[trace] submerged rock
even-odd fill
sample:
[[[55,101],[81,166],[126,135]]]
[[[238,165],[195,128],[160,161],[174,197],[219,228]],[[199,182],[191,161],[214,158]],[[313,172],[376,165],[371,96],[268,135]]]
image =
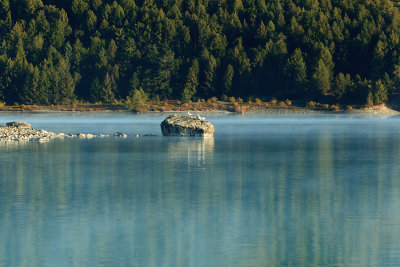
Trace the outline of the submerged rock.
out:
[[[161,124],[161,131],[164,136],[209,136],[213,135],[214,131],[214,126],[203,118],[199,116],[195,117],[196,116],[189,116],[171,115],[164,120]]]
[[[113,135],[116,137],[127,137],[127,134],[121,132],[117,132]]]

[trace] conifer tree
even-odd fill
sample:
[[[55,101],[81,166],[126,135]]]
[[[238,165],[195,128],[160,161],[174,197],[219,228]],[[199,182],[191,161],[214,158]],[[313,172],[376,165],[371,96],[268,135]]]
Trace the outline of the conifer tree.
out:
[[[234,75],[235,74],[233,66],[229,64],[226,69],[223,79],[223,94],[228,95],[230,95],[232,87],[232,83]]]
[[[349,74],[344,75],[343,73],[339,73],[336,77],[334,82],[334,86],[333,93],[336,98],[337,96],[337,99],[341,99],[351,87],[352,86],[352,82],[351,78]]]
[[[285,68],[285,72],[287,76],[287,81],[288,91],[292,94],[300,94],[304,92],[307,80],[307,72],[306,67],[301,50],[298,47],[294,52],[292,56],[288,59]]]
[[[215,95],[215,77],[216,73],[217,63],[213,55],[210,55],[206,49],[202,54],[201,58],[202,64],[201,64],[203,69],[201,75],[199,89],[200,87],[200,92],[201,96],[208,98]]]
[[[374,95],[373,93],[374,104],[379,105],[384,103],[387,102],[388,98],[388,94],[387,89],[380,79],[379,80],[375,82],[374,87]]]
[[[198,79],[199,69],[199,64],[197,59],[194,59],[190,68],[189,69],[185,85],[184,86],[181,97],[182,101],[186,102],[190,101],[195,94],[196,94],[198,85],[199,83]]]
[[[324,61],[321,58],[318,62],[317,66],[312,78],[313,82],[313,85],[317,92],[324,94],[326,94],[330,91],[331,87],[330,78],[330,74],[329,70],[325,65]]]
[[[100,97],[101,101],[107,103],[111,103],[115,100],[115,96],[114,92],[116,85],[115,87],[115,82],[108,73],[106,73],[102,86],[101,85]]]

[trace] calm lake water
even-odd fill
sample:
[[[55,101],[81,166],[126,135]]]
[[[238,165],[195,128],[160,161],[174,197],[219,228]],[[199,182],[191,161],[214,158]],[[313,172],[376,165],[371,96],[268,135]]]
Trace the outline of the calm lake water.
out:
[[[113,133],[121,130],[129,135],[126,139],[111,138],[85,140],[75,139],[45,143],[0,143],[0,266],[255,266],[400,266],[400,118],[330,114],[326,115],[206,116],[217,127],[214,138],[196,138],[162,137],[159,126],[164,115],[136,115],[112,113],[0,113],[0,124],[13,120],[28,121],[35,128],[69,133]],[[134,138],[134,134],[158,134],[158,136]]]

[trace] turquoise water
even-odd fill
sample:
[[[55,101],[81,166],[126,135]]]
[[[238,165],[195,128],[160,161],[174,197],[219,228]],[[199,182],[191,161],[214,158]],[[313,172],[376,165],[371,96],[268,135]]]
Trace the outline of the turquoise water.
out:
[[[75,139],[45,143],[0,143],[0,266],[298,266],[398,266],[400,261],[400,119],[396,117],[383,118],[371,116],[332,115],[298,116],[271,115],[267,116],[206,116],[216,127],[215,138],[196,138],[162,137],[159,128],[163,115],[136,115],[112,113],[0,113],[0,124],[13,120],[29,121],[34,128],[76,133],[113,133],[120,130],[130,135],[125,139],[110,138],[85,140]],[[158,134],[158,136],[135,138],[134,134]]]

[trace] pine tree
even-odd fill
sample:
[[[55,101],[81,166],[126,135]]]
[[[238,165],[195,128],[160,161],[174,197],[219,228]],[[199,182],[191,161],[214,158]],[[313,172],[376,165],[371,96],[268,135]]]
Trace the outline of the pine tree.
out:
[[[323,47],[320,54],[320,59],[322,59],[324,64],[327,69],[329,73],[329,78],[331,82],[333,78],[334,68],[334,63],[330,51],[327,47]]]
[[[372,107],[374,105],[374,101],[372,92],[370,91],[369,90],[366,101],[366,106],[368,107]]]
[[[181,97],[182,101],[187,102],[189,102],[196,93],[199,82],[198,80],[199,68],[199,64],[197,59],[194,59],[190,68],[189,69],[185,85],[184,86],[183,91]]]
[[[375,79],[379,79],[383,74],[385,70],[385,57],[387,53],[387,42],[385,41],[379,40],[376,45],[374,50],[372,59],[371,78]]]
[[[234,75],[235,74],[233,66],[229,64],[226,69],[223,79],[223,94],[228,95],[230,95],[232,87],[232,83]]]
[[[101,86],[100,82],[98,78],[95,78],[92,82],[89,90],[91,99],[92,102],[102,101],[101,100],[100,94]]]
[[[352,82],[351,78],[349,74],[344,75],[343,73],[340,73],[336,76],[334,84],[333,94],[337,99],[341,99],[343,95],[345,95],[347,91],[348,91],[352,84]]]
[[[44,60],[42,67],[49,82],[49,100],[50,104],[68,104],[72,102],[75,98],[74,92],[76,83],[76,81],[72,75],[71,75],[69,66],[65,59],[56,49],[51,47],[50,50],[49,57]]]
[[[400,65],[395,65],[394,68],[393,74],[394,92],[392,93],[396,93],[400,91]]]
[[[148,95],[144,92],[142,88],[138,89],[134,89],[130,94],[132,94],[126,98],[125,105],[127,109],[132,110],[139,110],[145,107],[146,104],[148,100]]]
[[[384,103],[388,101],[388,94],[387,89],[380,79],[374,84],[374,93],[373,97],[374,101],[374,104],[379,105]]]
[[[288,90],[292,95],[297,93],[298,94],[304,92],[307,80],[307,72],[306,67],[301,50],[298,47],[294,52],[292,56],[288,59],[285,68],[285,73],[287,77],[287,82]]]
[[[134,89],[136,89],[140,88],[140,83],[139,76],[138,72],[134,72],[132,75],[132,76],[129,81],[129,92],[133,92]]]
[[[160,96],[165,97],[171,94],[172,90],[170,86],[172,76],[175,70],[175,66],[174,53],[170,50],[166,50],[156,61],[156,68],[155,75],[153,79],[155,90],[155,94],[162,95]]]
[[[206,49],[202,54],[201,58],[202,64],[202,72],[200,76],[200,95],[205,98],[208,98],[215,95],[215,77],[216,73],[217,63],[213,55],[210,55]]]
[[[39,89],[40,73],[38,68],[33,66],[32,64],[29,64],[27,71],[27,74],[24,86],[20,89],[19,94],[19,98],[22,103],[29,104],[34,104],[39,103],[41,102]]]
[[[322,59],[320,59],[318,63],[315,71],[312,78],[313,78],[313,84],[316,91],[323,94],[327,94],[330,91],[331,87],[330,77],[330,73],[328,69],[325,65]]]
[[[99,96],[102,102],[108,103],[112,103],[115,99],[115,96],[114,91],[116,87],[115,82],[107,72],[100,90],[100,96]]]
[[[90,10],[87,12],[86,19],[86,26],[88,31],[91,32],[95,30],[97,25],[97,18],[95,14],[92,10]]]

